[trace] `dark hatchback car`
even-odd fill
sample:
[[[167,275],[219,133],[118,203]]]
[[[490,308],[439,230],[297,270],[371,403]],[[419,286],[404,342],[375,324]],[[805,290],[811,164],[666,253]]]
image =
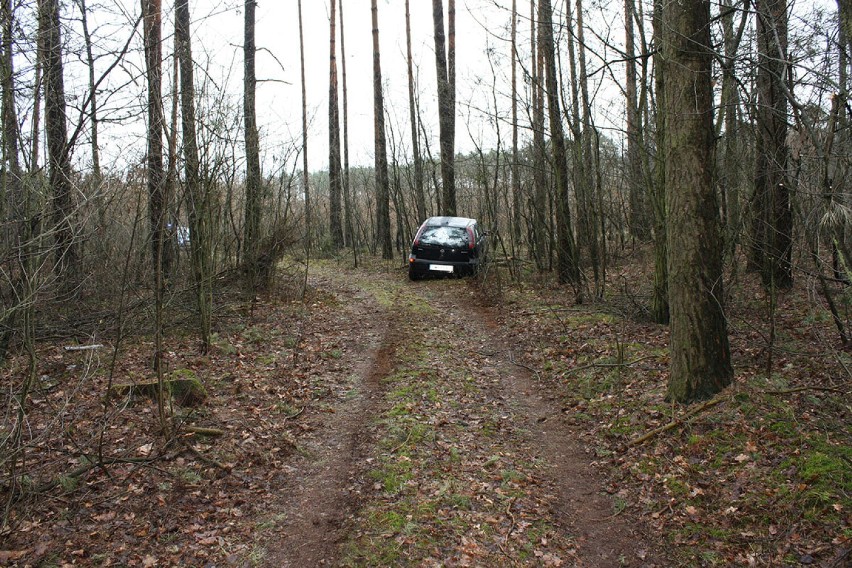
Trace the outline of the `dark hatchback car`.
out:
[[[415,237],[409,257],[409,277],[413,280],[427,276],[435,276],[439,277],[473,275],[477,273],[485,261],[487,249],[487,233],[481,230],[475,219],[459,217],[431,217],[422,224]]]

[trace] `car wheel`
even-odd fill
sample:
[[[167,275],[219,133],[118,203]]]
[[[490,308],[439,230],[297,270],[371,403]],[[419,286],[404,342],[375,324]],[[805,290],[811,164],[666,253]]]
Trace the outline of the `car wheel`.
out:
[[[420,275],[419,275],[414,271],[410,269],[408,272],[409,279],[412,281],[415,281],[420,279]]]

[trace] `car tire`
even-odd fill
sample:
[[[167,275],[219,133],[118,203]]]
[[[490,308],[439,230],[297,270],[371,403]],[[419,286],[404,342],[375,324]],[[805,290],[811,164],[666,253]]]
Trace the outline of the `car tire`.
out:
[[[410,269],[408,272],[409,279],[412,281],[416,281],[420,279],[420,275],[418,274],[414,271]]]

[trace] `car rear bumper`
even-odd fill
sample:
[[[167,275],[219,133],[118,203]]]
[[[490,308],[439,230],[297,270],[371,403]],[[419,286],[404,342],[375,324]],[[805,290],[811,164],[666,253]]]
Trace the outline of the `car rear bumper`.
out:
[[[422,259],[410,256],[409,259],[409,272],[414,275],[423,276],[432,276],[439,277],[472,275],[476,273],[479,263],[479,259],[472,259],[468,261],[460,262],[438,261],[434,260]]]

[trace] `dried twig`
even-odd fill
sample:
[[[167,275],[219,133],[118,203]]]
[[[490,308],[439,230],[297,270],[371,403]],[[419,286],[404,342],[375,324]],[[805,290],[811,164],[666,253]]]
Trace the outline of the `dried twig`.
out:
[[[664,433],[677,427],[682,424],[687,420],[704,411],[728,399],[729,395],[726,394],[707,401],[693,408],[679,418],[663,426],[650,431],[636,439],[632,440],[627,443],[628,448],[639,445],[662,433]]]
[[[220,429],[216,428],[212,428],[193,426],[185,426],[184,429],[188,432],[199,435],[204,436],[216,437],[224,435],[224,431]]]
[[[830,392],[845,395],[849,395],[849,392],[837,388],[813,386],[804,386],[790,389],[774,391],[763,391],[764,394],[781,395],[791,394],[813,390],[814,391]]]

